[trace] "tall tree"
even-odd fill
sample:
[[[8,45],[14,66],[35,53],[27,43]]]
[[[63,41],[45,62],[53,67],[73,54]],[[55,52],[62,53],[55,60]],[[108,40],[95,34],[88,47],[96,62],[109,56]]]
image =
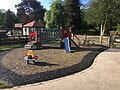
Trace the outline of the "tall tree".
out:
[[[3,22],[5,29],[10,30],[14,29],[13,28],[14,22],[16,22],[17,18],[14,13],[15,12],[10,11],[10,9],[7,11],[6,11],[4,19],[4,24]]]
[[[53,1],[50,7],[50,10],[47,11],[45,15],[44,19],[46,22],[46,27],[49,28],[58,28],[62,27],[60,26],[65,27],[65,14],[64,5],[62,1],[60,0],[57,0]]]
[[[118,22],[119,19],[117,18],[120,18],[119,15],[120,17],[119,9],[120,11],[120,0],[91,0],[88,11],[88,20],[89,22],[93,22],[99,25],[100,25],[100,43],[102,46],[102,41],[104,33],[106,30],[110,30],[110,28],[112,28],[114,24],[112,23]]]
[[[0,9],[0,29],[3,29],[3,24],[6,11],[2,9]]]
[[[80,0],[65,0],[65,10],[67,14],[67,27],[71,27],[72,33],[75,33],[73,34],[77,33],[78,30],[80,30],[82,22],[82,16],[80,8],[81,6]]]
[[[53,23],[51,20],[51,10],[49,10],[45,13],[44,20],[46,23],[46,28],[52,28],[53,27],[52,23]]]
[[[33,20],[39,21],[37,20],[41,19],[39,20],[43,21],[44,14],[46,11],[46,9],[44,9],[40,2],[36,0],[21,0],[21,3],[17,5],[14,6],[17,8],[17,14],[19,18],[20,22],[25,23],[29,22]]]

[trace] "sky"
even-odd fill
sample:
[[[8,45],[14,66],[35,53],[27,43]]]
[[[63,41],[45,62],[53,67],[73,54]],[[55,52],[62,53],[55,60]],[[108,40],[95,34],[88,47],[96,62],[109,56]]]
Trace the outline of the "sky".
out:
[[[17,11],[15,7],[15,5],[17,5],[22,1],[20,0],[2,0],[0,3],[0,9],[5,9],[7,11],[9,9],[14,12],[16,13]],[[48,10],[49,10],[51,3],[49,3],[53,0],[37,0],[41,2],[41,5],[45,6],[43,7],[46,8]],[[90,0],[83,0],[83,3],[86,3]]]

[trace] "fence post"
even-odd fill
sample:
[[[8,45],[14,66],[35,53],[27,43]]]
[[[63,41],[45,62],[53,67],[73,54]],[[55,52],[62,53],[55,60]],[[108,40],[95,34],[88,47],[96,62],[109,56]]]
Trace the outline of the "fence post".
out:
[[[20,35],[18,35],[18,43],[20,43]]]
[[[39,45],[41,48],[41,28],[39,31]]]

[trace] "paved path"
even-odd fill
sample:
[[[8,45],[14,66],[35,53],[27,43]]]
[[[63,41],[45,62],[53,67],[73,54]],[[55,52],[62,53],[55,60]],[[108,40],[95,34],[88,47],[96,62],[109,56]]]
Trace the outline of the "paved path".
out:
[[[68,76],[54,80],[49,81],[41,83],[33,84],[34,85],[29,85],[18,87],[16,87],[9,90],[120,90],[120,49],[110,49],[103,52],[97,56],[92,66],[89,68],[81,72],[77,73],[73,75]]]

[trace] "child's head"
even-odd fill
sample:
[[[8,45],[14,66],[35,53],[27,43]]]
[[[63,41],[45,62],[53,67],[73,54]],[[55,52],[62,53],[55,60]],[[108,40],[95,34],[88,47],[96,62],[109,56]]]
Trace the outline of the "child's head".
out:
[[[32,52],[32,50],[29,50],[29,52]]]

